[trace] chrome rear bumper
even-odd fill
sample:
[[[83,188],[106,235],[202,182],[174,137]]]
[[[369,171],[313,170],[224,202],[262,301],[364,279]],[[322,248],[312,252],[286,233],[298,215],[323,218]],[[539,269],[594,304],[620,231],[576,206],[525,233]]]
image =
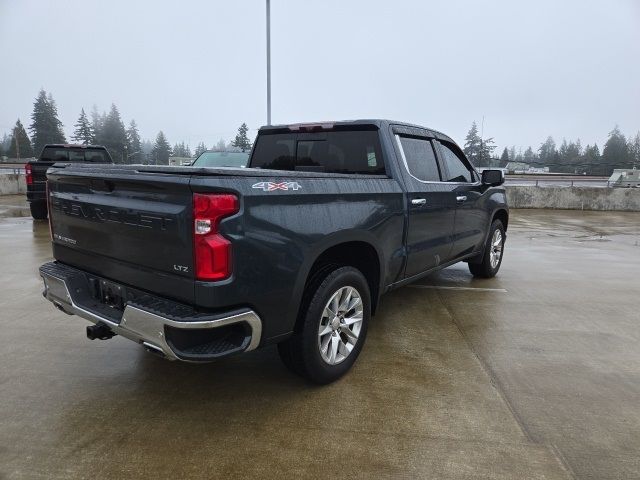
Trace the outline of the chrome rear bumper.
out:
[[[70,315],[77,315],[93,323],[106,325],[114,333],[142,344],[149,350],[159,353],[167,359],[174,360],[197,361],[208,360],[227,354],[250,351],[256,348],[260,344],[262,325],[261,320],[257,314],[251,310],[241,311],[227,316],[211,315],[210,320],[199,315],[197,321],[179,321],[159,313],[150,312],[138,306],[127,303],[119,319],[92,311],[84,306],[80,300],[73,296],[80,297],[82,287],[75,290],[69,287],[69,267],[50,262],[40,267],[40,274],[44,282],[43,296],[50,301],[60,310]],[[214,344],[213,349],[218,353],[201,355],[182,352],[167,336],[168,331],[191,332],[195,338],[203,331],[239,324],[243,324],[248,327],[248,333],[239,344],[227,351]],[[55,267],[62,269],[60,274],[56,274]],[[204,350],[199,345],[197,351]]]

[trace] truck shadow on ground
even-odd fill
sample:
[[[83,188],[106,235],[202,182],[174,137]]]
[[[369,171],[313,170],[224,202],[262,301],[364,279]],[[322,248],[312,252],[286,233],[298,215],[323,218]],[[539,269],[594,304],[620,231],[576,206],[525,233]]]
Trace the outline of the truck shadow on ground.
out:
[[[434,291],[411,288],[403,288],[387,295],[378,313],[371,322],[366,345],[354,367],[346,376],[331,385],[316,386],[289,372],[279,360],[276,346],[270,346],[256,351],[206,364],[189,364],[167,361],[147,353],[124,340],[114,344],[99,344],[100,353],[88,351],[83,375],[93,376],[79,399],[73,379],[69,384],[67,400],[60,414],[61,435],[70,435],[91,425],[100,431],[111,416],[116,415],[127,423],[182,430],[184,425],[206,422],[211,426],[210,434],[215,435],[215,425],[262,425],[267,424],[304,425],[311,428],[346,427],[364,431],[378,431],[385,426],[394,430],[421,431],[421,425],[432,422],[426,418],[451,417],[451,410],[461,403],[459,395],[483,380],[468,374],[479,367]],[[332,405],[358,405],[347,419],[337,416],[332,421],[317,413]],[[484,394],[477,389],[471,396]],[[110,364],[103,354],[113,358]]]

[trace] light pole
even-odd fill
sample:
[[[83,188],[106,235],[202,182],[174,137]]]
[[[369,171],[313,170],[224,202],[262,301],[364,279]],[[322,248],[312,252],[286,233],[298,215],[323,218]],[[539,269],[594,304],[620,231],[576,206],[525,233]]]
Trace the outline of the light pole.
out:
[[[270,36],[270,0],[266,0],[266,37],[267,59],[267,125],[271,125],[271,69]]]

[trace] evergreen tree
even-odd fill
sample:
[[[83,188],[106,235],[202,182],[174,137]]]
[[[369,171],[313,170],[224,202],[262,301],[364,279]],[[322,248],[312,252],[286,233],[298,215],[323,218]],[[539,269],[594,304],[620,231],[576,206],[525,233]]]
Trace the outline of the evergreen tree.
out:
[[[502,154],[500,158],[500,166],[503,167],[507,165],[508,162],[509,164],[510,159],[509,155],[509,151],[507,147],[505,147]]]
[[[474,166],[480,166],[481,159],[482,155],[482,140],[478,134],[478,130],[476,122],[474,121],[467,135],[465,140],[465,144],[463,150],[466,156],[469,160]]]
[[[141,141],[136,122],[132,119],[126,132],[127,148],[127,163],[140,163],[143,157],[142,146]]]
[[[636,168],[640,168],[640,132],[638,132],[634,138],[629,140],[628,147],[629,160]]]
[[[539,152],[538,159],[538,163],[544,166],[549,166],[550,170],[558,164],[558,154],[555,142],[550,135],[541,145],[537,152]]]
[[[12,131],[12,135],[11,140],[7,154],[9,158],[13,158],[24,159],[34,157],[34,152],[30,140],[20,120],[18,119]]]
[[[173,148],[172,153],[173,156],[186,158],[191,157],[191,152],[189,146],[187,145],[183,142],[179,143],[176,143]]]
[[[36,98],[31,116],[32,124],[28,127],[32,134],[33,148],[35,152],[40,153],[45,144],[54,143],[67,143],[62,128],[62,124],[58,117],[57,108],[55,102],[50,94],[49,95],[43,90],[41,90]]]
[[[489,138],[481,141],[481,145],[478,159],[479,163],[477,166],[490,166],[495,163],[492,159],[492,153],[496,148],[493,138]]]
[[[224,139],[220,139],[217,143],[213,149],[213,150],[223,152],[227,150],[227,146],[225,141]]]
[[[1,141],[0,139],[0,157],[3,156],[8,156],[8,152],[12,138],[12,136],[11,136],[6,133],[5,132]]]
[[[248,129],[246,123],[242,123],[242,124],[238,129],[238,133],[235,138],[232,144],[235,147],[240,148],[242,152],[244,152],[251,149],[251,143],[247,135]]]
[[[107,114],[100,114],[96,105],[94,104],[92,108],[91,115],[91,125],[93,133],[92,143],[96,144],[98,143],[98,139],[101,135],[102,127]]]
[[[516,148],[517,147],[513,146],[509,149],[508,157],[509,155],[509,161],[517,161],[516,158]]]
[[[110,110],[106,116],[96,137],[97,143],[106,147],[115,163],[124,163],[126,158],[127,137],[125,127],[122,121],[118,109],[113,103]]]
[[[168,160],[172,153],[170,144],[162,131],[160,131],[157,136],[152,152],[152,163],[158,165],[168,165]]]
[[[83,109],[81,109],[81,113],[76,124],[74,126],[75,128],[73,136],[71,137],[73,141],[80,143],[84,145],[88,145],[92,143],[94,138],[94,134],[92,126],[87,117]]]
[[[625,136],[620,131],[617,124],[609,134],[609,137],[603,149],[602,156],[602,162],[606,168],[604,175],[611,175],[613,169],[620,168],[628,168],[630,163],[628,148]]]
[[[592,175],[601,174],[604,170],[601,164],[601,157],[599,149],[596,143],[592,146],[586,145],[583,157],[583,161],[585,165],[585,170],[588,174]]]
[[[207,149],[206,145],[202,142],[200,142],[197,146],[194,153],[194,157],[196,157],[196,158],[202,153],[207,150]]]
[[[530,165],[535,164],[538,162],[538,158],[534,152],[531,146],[529,146],[521,156],[519,160],[525,163]]]

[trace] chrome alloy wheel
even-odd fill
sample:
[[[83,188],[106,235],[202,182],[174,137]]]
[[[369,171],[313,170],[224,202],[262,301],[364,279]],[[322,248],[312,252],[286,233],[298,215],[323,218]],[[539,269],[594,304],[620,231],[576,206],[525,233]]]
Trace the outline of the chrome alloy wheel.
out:
[[[361,330],[363,319],[363,307],[361,295],[354,287],[346,286],[336,291],[327,303],[323,311],[318,330],[318,345],[322,359],[329,365],[335,365],[340,363],[348,357],[356,345]]]
[[[500,230],[496,229],[493,234],[490,246],[490,263],[492,268],[495,269],[499,263],[503,252],[503,236]]]

